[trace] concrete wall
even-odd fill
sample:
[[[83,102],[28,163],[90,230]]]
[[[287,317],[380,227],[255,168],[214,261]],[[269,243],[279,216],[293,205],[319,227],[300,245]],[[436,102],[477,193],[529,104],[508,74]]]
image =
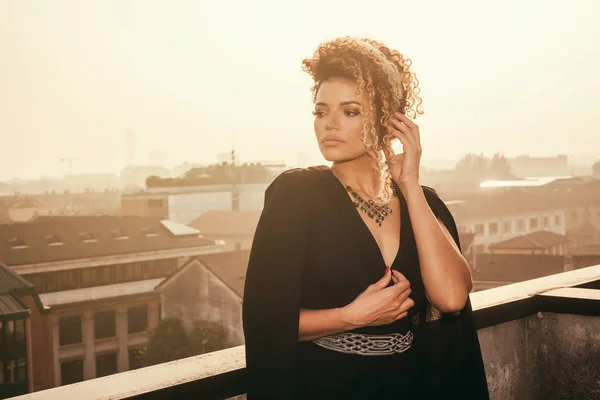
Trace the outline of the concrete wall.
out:
[[[41,314],[32,296],[23,296],[18,299],[31,311],[29,322],[30,330],[30,335],[29,342],[31,345],[31,371],[32,375],[28,378],[33,381],[33,391],[38,391],[48,389],[54,387],[54,368],[52,360],[53,354],[53,346],[50,317]]]
[[[162,318],[173,317],[180,318],[188,330],[195,320],[207,320],[220,322],[228,329],[228,340],[231,346],[244,344],[241,313],[242,299],[238,296],[209,270],[198,261],[194,260],[161,287],[162,309]]]
[[[522,399],[542,400],[553,399],[593,399],[600,398],[600,318],[579,315],[544,313],[539,313],[527,318],[509,322],[480,330],[479,335],[491,398],[495,400]]]

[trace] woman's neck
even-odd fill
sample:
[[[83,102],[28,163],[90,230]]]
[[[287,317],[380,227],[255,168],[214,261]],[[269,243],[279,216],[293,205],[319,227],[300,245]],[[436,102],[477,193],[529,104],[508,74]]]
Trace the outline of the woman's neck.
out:
[[[378,192],[378,178],[373,169],[373,161],[366,155],[353,160],[339,163],[334,162],[331,168],[343,183],[351,186],[356,191],[360,193],[365,194],[371,198],[375,198]]]

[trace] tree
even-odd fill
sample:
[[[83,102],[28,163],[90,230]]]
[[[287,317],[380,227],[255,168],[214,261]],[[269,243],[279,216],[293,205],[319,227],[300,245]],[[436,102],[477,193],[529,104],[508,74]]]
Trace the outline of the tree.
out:
[[[213,321],[200,320],[193,323],[191,331],[188,335],[181,320],[177,318],[166,318],[160,322],[158,326],[151,331],[149,341],[145,348],[140,351],[140,361],[142,366],[148,366],[220,350],[230,347],[227,337],[227,330],[221,323]]]
[[[515,175],[511,172],[510,167],[506,158],[503,153],[495,153],[492,159],[489,164],[489,174],[495,179],[514,179]]]
[[[487,158],[482,154],[476,154],[470,153],[462,157],[457,163],[454,170],[468,180],[475,180],[479,182],[494,179],[500,180],[505,179],[514,179],[514,175],[511,173],[509,164],[504,155],[500,153],[495,153],[492,159]]]
[[[141,359],[142,366],[148,366],[184,358],[189,356],[190,342],[187,334],[180,319],[174,318],[165,318],[150,332],[150,336],[147,346],[142,350]]]
[[[203,320],[194,322],[193,327],[190,333],[190,341],[192,352],[195,355],[208,353],[224,349],[230,347],[227,338],[227,329],[221,324],[217,322]]]

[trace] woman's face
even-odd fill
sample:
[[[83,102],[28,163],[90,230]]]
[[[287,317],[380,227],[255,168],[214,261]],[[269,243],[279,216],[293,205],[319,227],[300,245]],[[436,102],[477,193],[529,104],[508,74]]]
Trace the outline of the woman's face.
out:
[[[363,129],[363,117],[360,104],[355,89],[355,84],[351,81],[338,79],[322,82],[316,96],[314,128],[321,153],[326,160],[334,162],[353,160],[366,154],[366,149],[361,136]]]

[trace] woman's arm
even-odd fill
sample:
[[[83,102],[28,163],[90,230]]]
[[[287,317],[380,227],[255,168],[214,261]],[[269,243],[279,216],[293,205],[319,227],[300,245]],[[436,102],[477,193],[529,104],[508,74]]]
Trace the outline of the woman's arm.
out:
[[[299,330],[299,341],[310,341],[325,336],[337,333],[344,332],[358,328],[350,322],[346,312],[346,307],[341,308],[325,309],[321,310],[303,309],[300,310]]]
[[[465,306],[468,296],[473,286],[472,278],[469,266],[447,228],[434,214],[430,207],[423,189],[418,182],[412,182],[402,190],[407,203],[416,242],[423,281],[427,295],[431,303],[442,312],[449,313],[459,311]],[[430,202],[441,202],[440,208],[447,209],[441,200],[432,192]]]
[[[343,307],[323,310],[301,309],[299,321],[299,341],[310,341],[320,337],[351,330],[365,326],[376,326],[389,324],[399,319],[406,317],[408,309],[415,305],[413,300],[408,297],[411,293],[410,284],[400,272],[388,269],[380,280],[370,285],[351,303]],[[390,280],[393,280],[394,285],[388,287]]]

